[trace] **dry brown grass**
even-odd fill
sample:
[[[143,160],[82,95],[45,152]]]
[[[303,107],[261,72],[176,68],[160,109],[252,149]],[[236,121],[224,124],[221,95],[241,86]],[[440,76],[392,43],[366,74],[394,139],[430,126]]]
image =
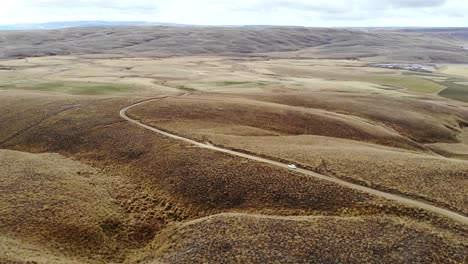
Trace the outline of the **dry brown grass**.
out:
[[[33,243],[53,248],[60,244],[62,253],[71,256],[75,255],[88,256],[92,259],[97,257],[91,251],[97,254],[117,254],[116,244],[113,240],[112,235],[105,232],[114,232],[118,230],[109,230],[105,228],[106,223],[112,221],[119,224],[124,222],[122,214],[117,203],[111,194],[116,185],[113,178],[102,176],[93,168],[65,158],[56,154],[43,154],[39,155],[12,151],[0,150],[0,177],[1,181],[0,188],[1,220],[0,231],[3,236],[17,238]]]
[[[145,260],[187,260],[191,255],[200,260],[213,261],[238,255],[245,261],[270,261],[331,260],[334,255],[345,263],[356,259],[378,261],[386,257],[397,262],[404,259],[422,262],[437,261],[435,254],[443,261],[458,260],[466,248],[466,228],[422,211],[408,208],[333,184],[299,175],[294,172],[193,146],[161,136],[128,123],[117,116],[120,109],[145,98],[191,91],[196,94],[178,99],[169,98],[132,109],[130,114],[156,126],[198,139],[305,165],[324,173],[358,181],[379,188],[409,194],[464,212],[466,207],[466,163],[437,156],[424,143],[464,145],[463,127],[467,120],[466,106],[429,95],[421,96],[397,89],[360,81],[302,78],[273,74],[264,62],[218,57],[195,57],[154,60],[146,58],[111,59],[107,56],[81,56],[75,57],[40,58],[0,63],[13,68],[1,81],[67,81],[116,82],[140,87],[127,93],[80,96],[54,92],[0,90],[0,148],[24,152],[1,151],[1,207],[7,221],[1,225],[0,249],[15,249],[14,254],[0,254],[0,260],[50,262],[105,262]],[[388,70],[364,68],[361,62],[322,61],[326,65],[320,69],[331,73],[336,62],[338,69],[362,70],[364,75]],[[320,61],[285,61],[284,65],[318,65]],[[194,219],[224,212],[239,212],[250,215],[223,215],[210,218]],[[289,232],[301,236],[300,242],[288,241]],[[349,252],[357,242],[363,242],[353,254]],[[324,250],[311,252],[310,244],[318,246]],[[335,216],[320,219],[308,216]],[[218,238],[216,232],[224,233],[226,237]],[[248,243],[256,236],[258,244]],[[340,248],[338,253],[325,249]],[[191,244],[194,255],[187,253]],[[58,154],[26,154],[44,152]],[[261,253],[254,257],[252,249]]]
[[[79,107],[62,114],[53,116],[4,143],[3,147],[44,152],[58,152],[85,160],[99,166],[108,166],[147,183],[149,188],[181,205],[193,207],[204,212],[235,209],[277,210],[287,212],[327,211],[333,212],[362,203],[372,202],[373,198],[330,184],[300,176],[281,169],[191,146],[165,138],[122,121],[115,113],[124,105],[129,103],[126,99],[91,101],[81,100]],[[348,194],[336,195],[341,192]],[[56,101],[57,106],[61,103]]]
[[[40,223],[43,233],[34,234],[32,218],[28,216],[18,217],[11,213],[6,213],[16,225],[19,218],[25,220],[23,232],[15,233],[7,226],[5,230],[17,235],[18,239],[31,239],[37,243],[46,239],[57,243],[50,246],[53,250],[57,244],[66,249],[52,256],[63,254],[74,256],[91,256],[98,254],[102,258],[114,258],[126,255],[125,248],[142,246],[169,223],[205,216],[214,213],[234,211],[289,215],[348,215],[393,214],[421,217],[419,213],[336,185],[298,175],[288,171],[191,146],[168,139],[121,121],[115,114],[122,106],[131,103],[126,99],[94,99],[79,97],[65,98],[49,97],[45,99],[40,96],[35,109],[40,110],[42,105],[52,102],[59,108],[66,104],[72,103],[80,106],[62,113],[45,117],[31,113],[26,118],[35,125],[25,130],[23,122],[16,124],[9,133],[22,132],[4,143],[2,147],[39,152],[59,152],[101,169],[108,175],[119,175],[119,179],[130,181],[130,186],[122,186],[99,174],[81,175],[72,174],[76,181],[84,177],[91,182],[96,181],[103,184],[92,187],[97,196],[112,192],[111,197],[97,198],[84,192],[80,194],[90,202],[99,202],[99,205],[91,206],[89,210],[97,210],[106,215],[95,220],[75,222],[75,211],[87,206],[85,202],[79,200],[69,206],[68,215],[58,215],[55,221],[58,225]],[[42,203],[61,197],[67,201],[71,193],[63,185],[54,189],[64,194],[36,198]],[[117,211],[111,219],[100,206],[101,202],[115,199],[114,203],[105,206]],[[21,110],[22,98],[6,97]],[[48,164],[62,163],[67,168],[73,168],[64,160],[47,160]],[[41,180],[39,187],[54,191],[53,185]],[[26,211],[30,206],[31,199],[27,198],[23,202],[17,201]],[[71,181],[66,181],[72,190],[85,190]],[[62,206],[58,207],[52,200],[51,210],[63,211]],[[21,160],[25,169],[37,167]],[[52,175],[66,175],[57,170],[51,170]],[[24,101],[30,107],[35,104],[33,99]],[[60,181],[53,177],[48,180],[57,185]],[[25,185],[27,176],[16,183]],[[29,187],[22,191],[26,194],[33,192]],[[39,211],[37,218],[49,216],[47,212],[41,216]],[[86,211],[84,215],[100,216]],[[60,229],[62,224],[69,229]],[[63,231],[69,236],[60,236]],[[46,173],[42,177],[52,177]],[[80,234],[75,236],[73,229]],[[69,223],[78,223],[76,227]],[[104,231],[110,229],[110,235]],[[56,169],[53,165],[45,166]],[[12,197],[19,196],[13,192]],[[74,251],[66,245],[73,246]]]
[[[191,122],[195,127],[198,122],[206,123],[233,125],[256,128],[273,133],[284,135],[299,135],[308,134],[350,139],[361,141],[373,142],[378,144],[387,145],[416,150],[424,150],[423,147],[388,128],[378,124],[374,124],[365,119],[353,116],[317,109],[312,109],[276,104],[272,104],[255,101],[232,99],[222,96],[199,96],[167,99],[147,104],[151,107],[139,107],[130,111],[135,117],[148,123],[169,128],[172,122]]]
[[[211,141],[229,147],[248,151],[289,161],[325,174],[355,181],[368,186],[393,192],[402,193],[422,199],[434,202],[444,207],[448,207],[464,213],[468,213],[466,209],[468,205],[468,162],[454,159],[449,159],[432,155],[402,151],[398,149],[384,147],[352,141],[314,136],[232,136],[215,135],[206,137]]]
[[[426,146],[431,149],[435,152],[447,157],[453,158],[457,158],[461,159],[468,160],[468,127],[464,127],[462,131],[458,136],[460,143],[443,143],[427,144]]]
[[[155,234],[173,219],[168,216],[172,211],[166,207],[166,203],[153,197],[121,177],[109,176],[92,167],[57,154],[34,154],[0,149],[0,208],[0,217],[2,221],[0,225],[0,246],[7,254],[0,257],[9,260],[39,260],[35,253],[39,253],[40,259],[59,262],[60,258],[87,262],[112,261],[122,261],[126,253],[131,249],[141,247],[153,238]]]
[[[58,252],[60,250],[55,250],[42,246],[44,245],[32,244],[23,240],[25,239],[15,239],[2,235],[0,238],[0,263],[5,264],[22,264],[37,263],[44,264],[48,263],[55,264],[61,264],[65,263],[76,264],[86,263],[85,261],[75,256],[66,256],[62,253]]]
[[[385,125],[394,129],[404,136],[420,143],[451,142],[458,142],[457,135],[461,132],[462,122],[468,121],[468,110],[465,105],[458,103],[426,96],[418,96],[418,97],[398,95],[388,95],[376,94],[364,95],[356,93],[332,93],[324,92],[319,95],[301,93],[293,94],[271,95],[262,94],[255,97],[259,100],[266,101],[295,106],[324,109],[329,111],[345,113],[362,117]]]
[[[431,103],[422,101],[387,97],[387,102],[383,104],[383,98],[377,97],[382,103],[376,108],[364,107],[362,101],[368,102],[373,97],[355,98],[356,104],[354,108],[349,97],[345,103],[340,105],[344,96],[334,100],[325,92],[323,101],[330,100],[328,107],[316,96],[303,94],[296,104],[303,102],[316,102],[315,107],[325,108],[340,108],[349,112],[361,112],[360,116],[365,116],[370,119],[359,118],[352,115],[340,115],[314,108],[284,106],[221,96],[194,96],[166,99],[146,104],[131,110],[130,114],[146,123],[180,134],[228,147],[296,163],[323,173],[359,182],[369,186],[406,194],[438,203],[465,213],[468,205],[468,162],[439,157],[409,138],[418,139],[421,143],[427,141],[446,141],[451,136],[456,143],[462,130],[461,123],[467,113],[463,108],[451,108],[440,102]],[[407,114],[392,116],[382,111],[400,105],[399,112],[409,112]],[[395,147],[387,148],[372,144],[363,144],[362,141]],[[289,102],[287,96],[278,97],[278,100]],[[411,105],[403,107],[403,101]],[[408,131],[400,135],[396,131]],[[409,149],[413,152],[406,151],[398,148]],[[351,139],[340,140],[336,138]]]
[[[205,263],[210,262],[249,263],[404,263],[412,262],[421,263],[462,263],[466,261],[467,242],[462,237],[447,237],[443,235],[431,233],[426,226],[405,219],[374,217],[353,217],[349,218],[333,217],[274,217],[240,214],[221,214],[197,220],[169,228],[141,253],[132,258],[143,263]]]

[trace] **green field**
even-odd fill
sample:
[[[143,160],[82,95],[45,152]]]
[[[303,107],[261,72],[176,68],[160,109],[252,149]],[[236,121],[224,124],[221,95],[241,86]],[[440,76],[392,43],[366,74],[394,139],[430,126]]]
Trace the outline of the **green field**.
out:
[[[443,97],[464,102],[468,102],[468,85],[464,85],[457,82],[466,82],[466,80],[457,78],[451,78],[443,82],[440,82],[440,84],[446,86],[447,88],[439,93],[438,95]]]
[[[243,86],[247,85],[258,86],[264,86],[267,84],[264,82],[260,82],[242,81],[225,81],[221,82],[218,82],[217,85],[220,86],[232,86],[236,85]]]
[[[196,89],[189,87],[188,87],[184,85],[179,85],[175,88],[185,91],[190,92],[198,91]]]
[[[116,93],[122,93],[131,91],[135,87],[123,85],[107,84],[94,83],[72,82],[51,82],[49,83],[25,83],[9,85],[1,85],[5,89],[14,89],[33,90],[55,92],[84,95],[94,95]]]
[[[426,79],[421,78],[414,76],[390,75],[381,75],[373,78],[375,83],[383,85],[408,89],[408,90],[413,92],[429,94],[434,94],[446,88],[444,86]]]

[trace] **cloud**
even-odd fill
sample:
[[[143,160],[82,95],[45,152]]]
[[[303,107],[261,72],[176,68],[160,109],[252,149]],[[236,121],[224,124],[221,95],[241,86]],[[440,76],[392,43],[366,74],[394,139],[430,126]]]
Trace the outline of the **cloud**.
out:
[[[354,10],[359,10],[366,12],[375,10],[401,8],[418,8],[437,7],[445,4],[448,0],[382,0],[378,1],[372,0],[279,0],[239,0],[235,1],[227,0],[212,1],[208,0],[191,1],[201,9],[210,8],[210,5],[217,4],[223,6],[227,9],[242,10],[252,10],[273,11],[281,9],[293,9],[301,11],[310,11],[326,13],[345,13]],[[130,10],[153,10],[161,6],[171,5],[170,1],[164,0],[78,0],[71,1],[57,0],[23,0],[27,6],[45,8],[84,8],[107,9],[119,9],[123,11]],[[172,0],[181,10],[189,6],[193,6],[189,0]]]
[[[92,20],[123,20],[182,23],[189,24],[216,25],[234,25],[257,24],[286,25],[321,26],[462,26],[468,26],[468,2],[464,0],[76,0],[72,1],[66,0],[3,0],[0,10],[0,24],[17,23],[37,23],[55,21]]]
[[[331,13],[337,13],[344,12],[349,9],[352,5],[352,1],[325,1],[321,0],[317,1],[295,0],[272,0],[268,1],[264,0],[238,1],[233,5],[235,9],[242,10],[248,10],[253,11],[257,10],[270,11],[274,11],[282,9],[291,9],[313,11],[317,11]]]
[[[449,2],[450,0],[356,0],[262,0],[237,0],[235,3],[230,5],[231,9],[235,11],[242,11],[254,13],[258,12],[269,13],[272,15],[277,15],[288,10],[295,10],[298,16],[307,17],[319,17],[324,19],[343,20],[366,20],[370,18],[375,18],[398,12],[408,13],[400,10],[404,9],[412,12],[411,17],[420,12],[427,12],[427,8],[439,8]],[[453,2],[459,0],[451,0]]]
[[[316,0],[312,1],[308,0],[246,0],[241,1],[237,0],[235,5],[241,9],[256,9],[273,10],[282,8],[312,11],[335,13],[342,13],[347,12],[353,9],[365,11],[379,10],[382,9],[405,8],[419,8],[436,7],[444,5],[448,0],[381,0],[377,1],[373,0]]]
[[[31,0],[27,1],[27,6],[33,7],[44,8],[81,8],[104,9],[115,9],[124,11],[133,10],[152,10],[157,9],[157,1],[149,0],[88,0],[76,0],[72,1],[56,0]]]
[[[438,7],[443,5],[448,1],[444,0],[389,0],[380,2],[380,0],[379,3],[383,3],[390,7],[395,8],[421,8],[434,7]]]

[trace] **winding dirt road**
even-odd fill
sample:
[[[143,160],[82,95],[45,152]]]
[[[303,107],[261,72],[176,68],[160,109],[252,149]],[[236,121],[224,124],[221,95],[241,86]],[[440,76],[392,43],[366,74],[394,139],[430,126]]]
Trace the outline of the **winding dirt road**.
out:
[[[345,180],[323,175],[312,171],[300,168],[294,169],[294,171],[308,176],[327,181],[356,190],[391,200],[392,200],[407,206],[422,209],[445,217],[466,225],[468,225],[468,217],[446,209],[438,207],[429,203],[386,192],[345,181]],[[221,152],[264,163],[280,167],[288,170],[288,164],[248,154],[203,143],[194,140],[169,133],[150,126],[133,119],[127,115],[127,111],[132,108],[142,105],[149,102],[163,99],[169,96],[150,99],[128,106],[120,111],[120,116],[126,120],[132,123],[149,130],[174,139],[186,142],[199,147]]]

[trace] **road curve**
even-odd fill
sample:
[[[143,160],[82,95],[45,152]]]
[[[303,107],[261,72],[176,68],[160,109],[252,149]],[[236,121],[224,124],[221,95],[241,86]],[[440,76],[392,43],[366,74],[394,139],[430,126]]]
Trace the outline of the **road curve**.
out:
[[[429,203],[390,193],[374,189],[340,179],[320,174],[306,169],[299,168],[294,170],[295,172],[319,179],[327,181],[356,190],[391,200],[392,200],[407,206],[422,209],[445,217],[466,225],[468,225],[468,217],[452,211],[433,205]],[[168,98],[167,97],[149,99],[136,103],[125,108],[120,111],[120,116],[130,122],[146,129],[160,134],[170,138],[186,142],[199,147],[225,153],[260,162],[265,163],[286,169],[289,169],[287,164],[280,162],[236,151],[215,146],[199,142],[194,140],[169,133],[150,126],[133,119],[127,115],[127,111],[130,109],[149,102]]]

